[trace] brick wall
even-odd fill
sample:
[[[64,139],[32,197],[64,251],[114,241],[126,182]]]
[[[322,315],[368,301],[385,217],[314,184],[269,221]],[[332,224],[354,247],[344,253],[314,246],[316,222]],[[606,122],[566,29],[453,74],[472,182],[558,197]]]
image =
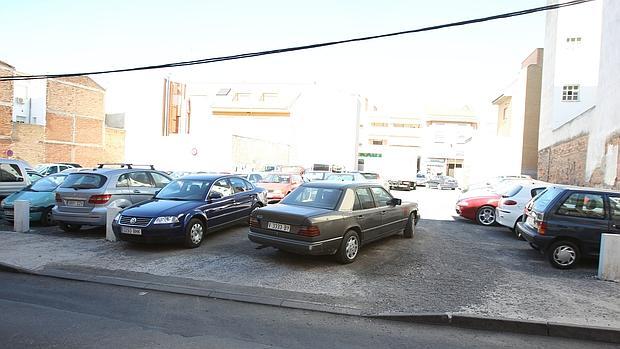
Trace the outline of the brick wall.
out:
[[[59,114],[48,112],[46,118],[46,130],[45,134],[46,140],[53,141],[73,142],[73,137],[74,117],[72,116]]]
[[[73,162],[72,155],[73,151],[73,146],[68,144],[63,144],[47,143],[45,144],[46,152],[46,158],[45,162],[53,163],[58,162]]]
[[[585,167],[586,166],[588,135],[582,135],[540,150],[538,154],[538,179],[554,183],[562,184],[577,185],[582,186],[587,184]]]
[[[103,161],[108,162],[125,162],[125,130],[107,127],[105,129],[105,143]]]
[[[104,154],[105,152],[103,147],[95,147],[79,146],[75,146],[74,161],[80,164],[85,167],[90,167],[94,166],[99,163],[106,162],[104,158]]]
[[[33,166],[36,166],[36,164],[45,162],[46,156],[46,149],[44,141],[43,143],[45,132],[45,126],[37,125],[15,123],[14,125],[12,137],[12,142],[10,146],[14,153],[16,158],[25,160]]]
[[[59,113],[77,114],[77,115],[94,117],[103,120],[104,118],[104,91],[100,89],[96,90],[88,86],[63,83],[58,80],[47,80],[47,96],[46,101],[48,111]]]
[[[0,136],[11,136],[12,128],[12,107],[11,107],[4,105],[0,105]]]
[[[94,119],[82,117],[76,117],[76,128],[75,141],[76,143],[95,144],[103,144],[103,134],[104,122],[101,120]]]

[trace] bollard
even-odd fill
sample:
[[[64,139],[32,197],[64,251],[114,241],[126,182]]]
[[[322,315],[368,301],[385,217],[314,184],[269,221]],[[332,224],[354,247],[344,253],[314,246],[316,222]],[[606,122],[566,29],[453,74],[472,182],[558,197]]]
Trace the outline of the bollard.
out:
[[[107,207],[106,220],[106,240],[111,241],[117,241],[116,237],[112,229],[112,223],[115,217],[122,209],[118,207]]]
[[[14,203],[14,232],[29,232],[30,216],[30,202],[23,200],[16,200]]]
[[[615,281],[620,282],[620,234],[605,234],[607,233],[601,235],[601,240],[598,271],[598,278],[602,280]]]

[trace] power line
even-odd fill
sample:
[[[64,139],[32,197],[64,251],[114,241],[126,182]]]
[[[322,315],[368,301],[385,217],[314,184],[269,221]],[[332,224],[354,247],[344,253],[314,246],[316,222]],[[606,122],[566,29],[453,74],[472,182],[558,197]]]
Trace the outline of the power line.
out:
[[[490,16],[438,25],[409,30],[355,38],[314,44],[247,53],[196,60],[127,68],[75,73],[10,76],[0,77],[0,81],[27,80],[69,77],[115,73],[169,68],[212,63],[233,60],[305,50],[371,40],[436,30],[502,19],[562,8],[590,2],[595,0],[573,0],[567,2]]]

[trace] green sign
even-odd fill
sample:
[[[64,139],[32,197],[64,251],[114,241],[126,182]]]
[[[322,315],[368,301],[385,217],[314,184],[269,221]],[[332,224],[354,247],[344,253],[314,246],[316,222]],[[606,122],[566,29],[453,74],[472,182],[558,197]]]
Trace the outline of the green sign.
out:
[[[359,157],[374,158],[381,158],[382,156],[382,154],[380,153],[359,153],[358,155]]]

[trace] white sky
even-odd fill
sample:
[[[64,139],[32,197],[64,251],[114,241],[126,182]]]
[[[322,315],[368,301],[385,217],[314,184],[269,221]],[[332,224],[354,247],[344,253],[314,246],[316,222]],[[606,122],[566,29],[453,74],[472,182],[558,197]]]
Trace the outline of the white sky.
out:
[[[0,50],[0,59],[27,73],[53,73],[114,68],[195,59],[333,40],[410,29],[545,5],[545,0],[480,0],[326,1],[262,1],[240,0],[234,2],[216,1],[70,1],[0,0],[3,16],[0,31],[11,42]],[[173,70],[175,76],[207,82],[317,82],[365,95],[386,110],[412,111],[425,107],[470,105],[484,117],[493,118],[491,102],[515,78],[523,59],[544,42],[544,13],[443,30],[328,48]],[[155,72],[114,74],[94,78],[107,89],[107,112],[123,112],[135,99],[131,97],[146,88],[161,89],[160,78],[172,72],[160,70]]]

